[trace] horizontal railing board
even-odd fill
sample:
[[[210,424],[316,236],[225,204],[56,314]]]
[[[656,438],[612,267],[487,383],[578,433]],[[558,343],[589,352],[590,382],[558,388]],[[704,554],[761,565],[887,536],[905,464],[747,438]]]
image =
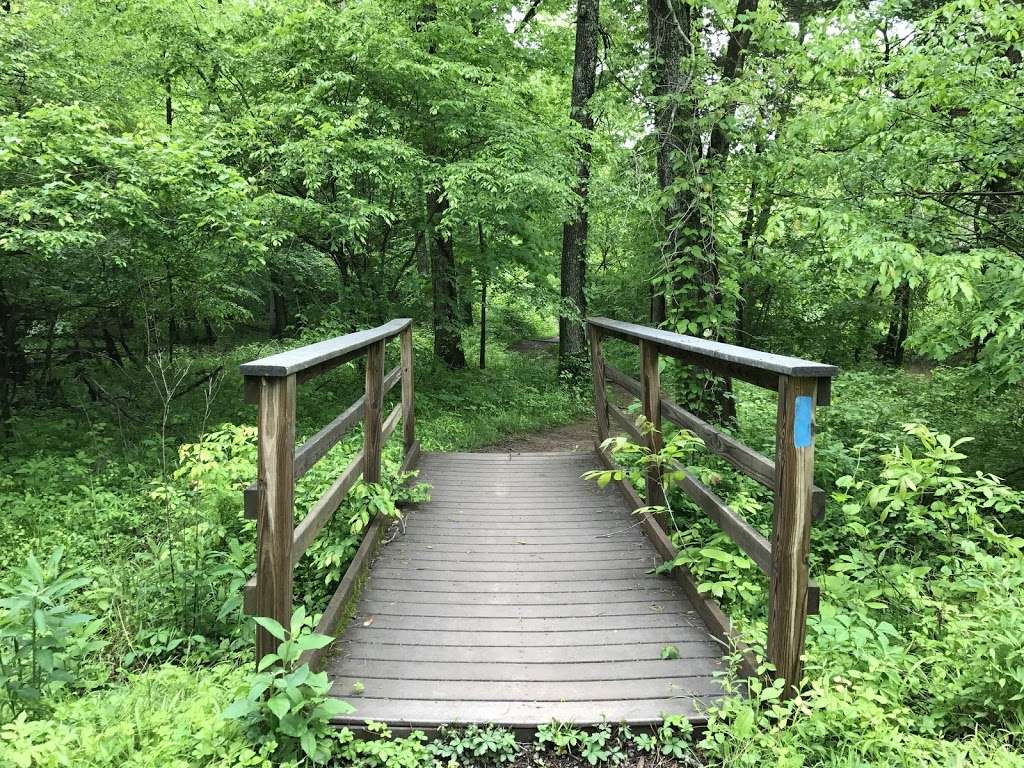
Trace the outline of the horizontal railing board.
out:
[[[718,361],[758,371],[793,377],[806,377],[810,378],[833,377],[838,374],[838,367],[793,357],[760,351],[725,343],[684,335],[661,329],[656,329],[636,324],[623,322],[601,317],[591,317],[586,321],[600,328],[603,333],[634,343],[642,340],[655,343],[663,353],[670,354],[674,351],[713,361]]]
[[[352,353],[361,352],[374,343],[394,337],[411,325],[411,319],[402,318],[393,320],[378,327],[345,335],[283,352],[243,364],[240,368],[241,373],[246,376],[281,377],[292,375],[313,367]]]

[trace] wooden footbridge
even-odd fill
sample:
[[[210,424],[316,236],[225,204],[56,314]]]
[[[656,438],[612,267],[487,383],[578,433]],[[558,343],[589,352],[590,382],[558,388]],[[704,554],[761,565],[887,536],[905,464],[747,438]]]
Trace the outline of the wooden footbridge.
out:
[[[770,578],[768,655],[791,694],[799,682],[807,612],[816,610],[817,590],[807,577],[810,520],[824,508],[824,494],[813,485],[814,407],[828,403],[834,367],[599,318],[588,319],[598,437],[593,453],[421,454],[415,435],[412,330],[407,318],[242,365],[248,400],[258,405],[258,480],[244,492],[246,513],[257,520],[257,570],[245,594],[248,611],[287,623],[292,611],[292,575],[294,566],[357,480],[380,481],[382,446],[402,421],[403,472],[419,467],[419,480],[431,484],[430,501],[406,510],[400,526],[379,515],[372,520],[359,549],[319,622],[318,632],[338,637],[333,647],[306,655],[307,661],[328,671],[335,694],[357,708],[337,723],[357,727],[372,719],[400,727],[432,729],[447,723],[494,723],[526,730],[555,719],[585,726],[606,721],[648,726],[668,714],[683,714],[696,723],[723,692],[719,675],[726,652],[739,651],[746,674],[754,674],[752,657],[736,639],[720,606],[701,593],[687,568],[675,568],[670,576],[652,574],[653,566],[676,555],[663,515],[635,509],[664,502],[665,482],[676,482]],[[643,499],[626,478],[602,490],[581,476],[588,470],[615,467],[614,458],[601,444],[613,426],[654,451],[660,448],[663,419],[698,434],[713,453],[775,492],[774,523],[769,541],[694,477],[677,467],[650,466]],[[658,359],[663,355],[779,392],[775,462],[661,396]],[[365,357],[365,394],[323,429],[295,449],[296,386],[361,355]],[[363,425],[363,450],[295,525],[293,483],[358,422]],[[608,336],[640,346],[639,382],[605,363],[601,343]],[[631,419],[606,397],[608,382],[638,398],[655,431],[642,434]],[[257,657],[274,651],[277,640],[258,627]],[[399,365],[385,373],[386,344],[399,339]],[[382,419],[386,395],[401,382],[401,397]]]

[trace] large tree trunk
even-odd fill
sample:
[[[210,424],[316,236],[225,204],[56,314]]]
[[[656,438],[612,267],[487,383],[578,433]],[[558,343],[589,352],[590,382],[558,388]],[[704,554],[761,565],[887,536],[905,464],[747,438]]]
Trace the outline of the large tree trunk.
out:
[[[579,198],[571,219],[564,223],[561,263],[561,289],[562,307],[559,320],[559,371],[576,379],[581,378],[586,366],[586,336],[583,322],[586,312],[585,290],[588,228],[587,201],[592,147],[589,135],[595,124],[588,106],[596,87],[596,73],[599,0],[577,0],[575,51],[571,103],[571,116],[586,133],[582,142],[576,191]]]
[[[452,239],[440,229],[441,221],[449,205],[442,188],[439,184],[428,192],[427,203],[430,231],[430,254],[433,312],[434,354],[450,368],[466,368],[466,361],[461,338],[461,325],[456,267]]]
[[[903,364],[905,342],[908,334],[911,308],[911,289],[908,281],[904,279],[895,290],[893,298],[893,305],[886,339],[882,347],[882,359],[897,365]]]

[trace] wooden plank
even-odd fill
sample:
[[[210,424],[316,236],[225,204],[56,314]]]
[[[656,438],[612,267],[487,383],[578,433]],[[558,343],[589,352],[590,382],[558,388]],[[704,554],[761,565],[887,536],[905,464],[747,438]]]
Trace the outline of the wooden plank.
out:
[[[415,401],[414,378],[414,349],[411,323],[401,332],[400,345],[402,392],[403,453],[407,456],[415,445]]]
[[[239,367],[243,376],[282,377],[293,375],[315,366],[335,360],[346,355],[362,353],[374,344],[380,344],[397,335],[410,326],[412,321],[407,318],[393,320],[377,327],[290,350],[247,363]]]
[[[349,696],[356,682],[362,682],[364,691],[360,697],[353,697],[353,705],[358,706],[359,698],[386,698],[410,701],[448,702],[504,701],[511,702],[562,702],[568,699],[584,701],[614,701],[695,697],[723,694],[722,684],[708,673],[712,671],[701,665],[699,669],[707,674],[672,678],[663,677],[638,680],[609,680],[585,681],[568,679],[554,682],[489,680],[485,681],[405,680],[344,676],[334,679],[331,694],[335,696]]]
[[[588,323],[587,330],[592,370],[592,376],[593,394],[598,437],[599,442],[607,439],[609,432],[608,407],[604,368],[605,362],[601,344],[601,333],[597,327]]]
[[[659,661],[665,644],[657,642],[633,644],[604,644],[565,646],[509,646],[503,647],[471,646],[399,645],[354,643],[347,636],[338,643],[342,663],[351,657],[377,661],[412,661],[420,663],[434,663],[438,662],[536,664],[595,663],[633,661]],[[722,648],[708,639],[673,642],[680,654],[689,658],[722,658]]]
[[[666,629],[671,628],[696,627],[703,628],[701,621],[694,612],[675,614],[648,612],[639,615],[625,614],[590,617],[552,617],[511,619],[507,617],[471,618],[461,618],[455,623],[451,617],[417,617],[389,614],[361,614],[362,624],[369,622],[374,630],[393,629],[416,631],[442,631],[457,625],[459,630],[469,632],[498,632],[502,631],[556,633],[587,630],[604,631],[636,630],[650,628]]]
[[[775,463],[730,435],[720,430],[666,398],[662,398],[661,405],[663,418],[684,429],[688,429],[702,439],[707,449],[727,462],[736,469],[770,490],[775,488]],[[606,369],[608,379],[628,393],[640,399],[640,383],[609,364]],[[815,520],[823,516],[827,500],[826,491],[814,485],[813,492],[813,507]]]
[[[387,721],[390,725],[431,726],[440,723],[488,724],[499,723],[510,728],[534,728],[552,721],[572,723],[578,727],[594,726],[610,722],[631,725],[647,725],[661,721],[663,714],[678,714],[698,722],[705,720],[703,713],[717,698],[711,695],[698,700],[686,697],[667,699],[648,699],[640,701],[607,701],[597,705],[587,702],[439,702],[372,699],[364,696],[356,700],[346,698],[357,708],[355,713],[331,719],[337,725],[355,725],[370,721]]]
[[[467,580],[453,580],[444,583],[428,582],[417,578],[403,579],[373,576],[372,584],[377,589],[397,589],[418,590],[422,593],[450,593],[454,590],[466,595],[487,594],[517,594],[524,596],[533,593],[551,594],[560,589],[577,593],[593,592],[599,593],[629,590],[633,588],[643,588],[645,580],[637,578],[625,579],[600,579],[587,581],[583,580],[570,582],[557,580],[537,582],[510,582],[506,579],[497,581]]]
[[[354,626],[346,632],[346,638],[354,643],[383,644],[436,647],[451,646],[479,648],[533,647],[552,648],[567,646],[588,646],[600,643],[606,645],[632,645],[638,643],[652,643],[673,644],[686,641],[699,641],[707,638],[707,631],[703,626],[698,628],[658,628],[638,630],[604,630],[594,631],[582,630],[571,632],[468,632],[457,630],[426,632],[417,630],[379,629],[372,627]]]
[[[333,661],[330,668],[331,680],[342,676],[379,679],[469,681],[513,680],[534,682],[633,680],[638,681],[661,678],[680,679],[697,676],[710,678],[716,673],[724,671],[724,665],[717,656],[721,652],[712,648],[716,656],[669,660],[602,662],[580,663],[576,662],[536,664],[443,662],[430,662],[399,660],[383,661],[348,658]],[[707,654],[704,645],[684,646]]]
[[[522,619],[527,618],[558,618],[630,615],[634,616],[657,615],[672,613],[691,615],[693,610],[689,603],[681,599],[665,599],[657,601],[606,603],[570,603],[563,605],[529,605],[495,606],[472,604],[427,604],[416,601],[406,602],[395,600],[386,601],[367,599],[361,603],[361,614],[365,619],[375,615],[393,614],[408,617],[420,616],[425,617]]]
[[[276,379],[264,378],[261,382],[258,409],[258,499],[256,573],[259,585],[255,598],[256,615],[273,619],[287,627],[291,621],[293,580],[291,557],[294,516],[293,452],[295,440],[295,404],[296,384],[294,375]],[[277,650],[278,640],[261,627],[256,628],[256,661]]]
[[[365,395],[363,440],[364,466],[363,478],[369,484],[380,482],[380,475],[382,439],[381,428],[381,415],[383,404],[383,370],[385,349],[383,339],[368,345],[365,375]]]
[[[729,364],[748,376],[762,373],[799,377],[835,377],[839,370],[834,366],[792,357],[759,351],[725,343],[684,335],[631,323],[625,323],[601,317],[588,318],[587,322],[599,328],[604,333],[632,343],[649,342],[666,354],[683,357],[697,361],[704,367],[714,370],[713,364]]]
[[[320,531],[340,505],[347,493],[361,477],[364,465],[364,455],[361,450],[349,465],[313,506],[295,529],[292,550],[292,565],[296,564]]]
[[[785,681],[785,695],[789,697],[797,694],[802,672],[802,655],[805,641],[808,600],[808,562],[811,520],[811,490],[813,483],[814,451],[814,420],[816,381],[812,378],[785,378],[780,381],[776,433],[776,492],[773,515],[772,556],[769,597],[767,653],[777,675]]]
[[[650,589],[634,588],[634,589],[581,593],[571,590],[543,593],[510,594],[506,593],[479,593],[473,596],[473,602],[481,605],[498,606],[508,606],[525,605],[529,606],[564,605],[568,603],[591,604],[607,604],[617,602],[629,602],[646,603],[678,597],[674,590],[667,588]],[[424,593],[418,590],[398,589],[384,589],[377,587],[371,582],[366,591],[367,599],[382,601],[398,600],[402,601],[417,600],[423,604],[463,604],[466,600],[465,595],[441,592]]]
[[[640,340],[641,403],[645,419],[649,422],[646,433],[643,437],[643,443],[652,454],[657,454],[663,448],[661,413],[661,393],[657,346],[645,340]],[[645,474],[646,482],[645,501],[649,506],[665,506],[666,503],[660,468],[656,463],[648,463]]]

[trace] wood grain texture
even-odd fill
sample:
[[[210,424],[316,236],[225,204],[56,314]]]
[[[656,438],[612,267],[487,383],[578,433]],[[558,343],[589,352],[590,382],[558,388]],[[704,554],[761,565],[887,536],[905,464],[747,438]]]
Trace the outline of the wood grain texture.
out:
[[[592,373],[593,394],[598,437],[599,442],[607,439],[609,432],[609,420],[607,396],[605,373],[605,361],[602,347],[600,330],[592,324],[587,324],[587,331],[591,361]]]
[[[383,385],[385,345],[383,340],[375,342],[368,347],[365,374],[365,393],[363,441],[364,465],[363,477],[366,483],[377,483],[380,479],[380,471],[382,440],[381,414],[383,406]]]
[[[802,672],[802,655],[805,641],[808,600],[808,560],[811,524],[811,490],[813,483],[814,450],[813,419],[817,380],[810,378],[784,378],[780,379],[776,433],[776,492],[773,512],[772,565],[770,577],[767,654],[778,675],[786,682],[785,693],[788,697],[796,694]],[[799,398],[810,398],[809,424],[805,425],[806,435],[801,437],[797,403]]]
[[[295,439],[295,406],[296,384],[294,375],[276,379],[266,378],[261,380],[258,410],[258,478],[257,551],[256,577],[260,587],[256,594],[254,611],[257,615],[274,619],[286,627],[290,623],[292,607],[292,568],[293,512],[294,500],[293,455]],[[256,660],[276,650],[278,641],[262,627],[256,627]]]
[[[640,366],[641,404],[645,418],[649,423],[643,442],[652,454],[658,453],[663,448],[660,374],[658,363],[658,347],[650,341],[640,340]],[[645,499],[647,504],[653,506],[665,506],[665,498],[661,472],[658,466],[652,463],[648,465],[646,473],[646,486]]]
[[[406,318],[392,320],[378,327],[353,333],[290,350],[241,365],[240,369],[243,376],[283,377],[301,372],[342,358],[351,359],[353,355],[361,354],[374,344],[381,344],[401,333],[411,326],[411,320]]]
[[[402,387],[401,396],[403,432],[403,447],[404,455],[408,456],[415,444],[415,400],[414,377],[414,353],[412,329],[411,324],[402,331],[400,338],[400,363]]]
[[[835,377],[839,370],[833,366],[792,357],[764,352],[734,345],[680,334],[660,329],[598,317],[588,318],[588,323],[597,327],[604,333],[634,343],[649,342],[670,356],[687,357],[712,370],[717,370],[724,365],[740,372],[739,377],[757,384],[765,380],[765,374],[774,375],[777,381],[779,375],[798,377]]]
[[[607,714],[652,724],[665,713],[679,713],[699,720],[702,707],[723,693],[715,673],[722,669],[722,650],[678,583],[650,572],[658,558],[634,518],[616,501],[614,489],[602,490],[580,475],[601,465],[592,453],[541,455],[472,455],[424,454],[419,479],[433,485],[432,498],[411,511],[404,526],[382,550],[367,580],[354,616],[325,666],[335,686],[332,692],[356,705],[357,712],[337,722],[357,727],[370,717],[394,723],[435,726],[449,722],[492,722],[531,728],[567,714],[579,723],[598,723]],[[680,659],[661,660],[661,651],[667,644],[678,648]],[[362,682],[363,694],[352,696],[355,682]],[[470,499],[476,504],[468,511],[462,504]]]

